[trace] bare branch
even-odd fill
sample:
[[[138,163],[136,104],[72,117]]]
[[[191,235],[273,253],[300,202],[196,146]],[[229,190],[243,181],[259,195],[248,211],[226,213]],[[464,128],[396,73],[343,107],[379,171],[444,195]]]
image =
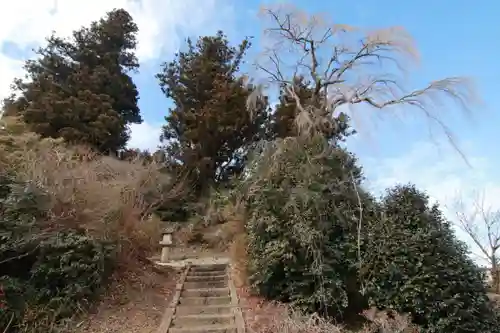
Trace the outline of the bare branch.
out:
[[[476,196],[472,208],[468,210],[461,199],[456,200],[454,207],[459,227],[465,232],[478,248],[483,256],[487,261],[491,270],[493,282],[496,292],[500,291],[499,253],[500,245],[500,212],[491,210],[491,208],[486,206],[484,192],[480,196]]]
[[[418,63],[419,56],[412,38],[402,27],[395,27],[366,31],[345,25],[331,24],[320,15],[308,15],[289,5],[280,5],[261,9],[262,16],[268,20],[268,27],[264,32],[264,40],[266,44],[262,59],[256,64],[258,69],[265,74],[271,84],[288,87],[287,91],[293,96],[293,76],[304,76],[311,84],[314,92],[313,103],[315,107],[328,112],[317,112],[307,107],[296,97],[298,112],[297,124],[308,132],[321,121],[314,118],[323,117],[335,124],[335,110],[340,106],[361,104],[373,109],[385,109],[404,106],[415,107],[423,112],[424,116],[441,127],[453,145],[458,150],[450,130],[440,119],[437,112],[445,108],[450,101],[456,104],[463,110],[467,112],[469,103],[475,101],[475,93],[470,81],[461,77],[453,77],[435,81],[421,89],[409,90],[404,88],[402,83],[408,67],[411,63]],[[309,115],[300,115],[306,111]]]

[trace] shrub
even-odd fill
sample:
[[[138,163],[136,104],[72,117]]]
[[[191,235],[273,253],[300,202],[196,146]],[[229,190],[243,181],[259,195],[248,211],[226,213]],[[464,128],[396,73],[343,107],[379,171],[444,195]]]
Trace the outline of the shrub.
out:
[[[82,304],[93,301],[111,272],[114,247],[112,243],[103,243],[75,231],[68,231],[56,233],[39,244],[39,258],[31,270],[31,282],[37,290],[37,302],[51,306],[52,303],[64,305],[64,315],[70,316],[76,310],[71,308],[71,304]]]
[[[30,183],[20,183],[7,176],[1,177],[0,215],[0,272],[0,284],[3,294],[0,298],[2,305],[0,312],[0,326],[11,331],[18,331],[29,322],[33,324],[50,318],[54,322],[67,317],[71,317],[96,296],[103,285],[110,271],[113,249],[112,245],[96,241],[81,232],[52,230],[43,221],[45,213],[43,203],[47,197]],[[28,319],[27,313],[36,307],[44,309]]]
[[[371,226],[368,247],[371,251],[367,253],[364,269],[368,294],[373,305],[411,314],[415,323],[424,328],[426,332],[452,333],[463,332],[498,332],[498,324],[489,305],[485,287],[480,271],[468,257],[465,245],[457,240],[449,223],[442,215],[437,205],[430,205],[428,197],[413,186],[400,186],[389,191],[382,203],[384,213],[382,221]]]
[[[330,144],[323,138],[319,136],[311,138],[289,138],[270,143],[253,163],[243,187],[247,202],[247,227],[250,282],[259,294],[267,298],[292,303],[308,311],[315,311],[325,314],[359,313],[364,304],[359,296],[357,251],[358,246],[356,233],[361,207],[369,203],[369,198],[360,187],[361,171],[356,165],[356,159],[346,151]]]

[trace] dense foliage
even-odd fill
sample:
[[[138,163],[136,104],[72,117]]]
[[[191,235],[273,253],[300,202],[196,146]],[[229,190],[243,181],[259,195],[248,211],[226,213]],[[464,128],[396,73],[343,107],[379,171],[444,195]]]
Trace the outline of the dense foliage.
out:
[[[412,186],[400,186],[389,190],[382,203],[383,214],[382,219],[372,223],[367,246],[368,250],[364,270],[368,295],[372,304],[382,308],[388,308],[411,314],[417,324],[424,328],[426,332],[440,333],[475,332],[498,332],[498,323],[489,305],[482,274],[469,257],[465,245],[456,239],[449,223],[442,215],[437,205],[431,205],[427,196]]]
[[[137,69],[139,65],[134,53],[138,28],[128,13],[123,10],[115,10],[108,13],[105,18],[93,23],[87,28],[82,28],[73,32],[72,39],[64,39],[53,35],[47,39],[47,46],[38,50],[39,59],[27,61],[25,67],[27,74],[27,80],[16,80],[16,88],[21,94],[20,98],[9,101],[7,109],[15,109],[22,114],[25,122],[30,125],[30,129],[43,137],[62,138],[71,143],[89,145],[103,152],[113,152],[124,147],[129,138],[128,124],[142,122],[138,106],[138,91],[128,72]]]
[[[292,302],[310,311],[340,315],[347,309],[356,313],[363,308],[363,303],[358,300],[356,230],[359,217],[360,200],[369,204],[369,198],[359,187],[362,178],[360,168],[356,166],[356,159],[351,154],[336,146],[332,146],[320,135],[310,140],[291,138],[278,141],[267,147],[256,161],[247,180],[246,196],[248,212],[247,228],[248,234],[251,281],[260,294],[272,299]]]
[[[0,297],[0,326],[13,332],[20,331],[27,325],[33,325],[31,331],[38,326],[46,332],[47,326],[36,324],[55,324],[62,319],[71,317],[84,308],[96,297],[103,286],[110,271],[113,252],[113,245],[97,241],[76,230],[53,230],[43,223],[45,215],[43,208],[44,194],[39,192],[33,184],[16,182],[9,176],[2,176],[0,183],[0,283],[2,290]],[[41,307],[40,311],[33,310]]]
[[[196,43],[187,39],[187,51],[178,53],[173,61],[163,64],[162,72],[157,75],[162,89],[166,96],[172,100],[174,105],[166,119],[167,123],[163,129],[162,139],[168,142],[167,149],[170,162],[178,173],[188,174],[189,179],[197,188],[205,190],[211,185],[226,180],[232,175],[241,173],[246,159],[246,151],[251,144],[262,137],[267,116],[267,99],[263,99],[253,114],[249,113],[246,107],[248,97],[254,88],[246,83],[245,78],[238,73],[244,56],[251,43],[246,39],[237,47],[230,46],[226,36],[220,31],[214,36],[200,37]]]

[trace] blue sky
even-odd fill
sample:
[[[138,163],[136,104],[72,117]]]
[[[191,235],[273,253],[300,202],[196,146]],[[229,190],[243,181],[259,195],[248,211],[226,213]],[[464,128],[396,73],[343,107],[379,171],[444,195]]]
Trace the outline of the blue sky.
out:
[[[307,1],[287,1],[309,12],[321,12],[337,22],[367,28],[378,28],[390,26],[404,26],[415,38],[421,57],[420,65],[411,71],[411,87],[424,87],[430,81],[451,76],[468,76],[474,79],[483,104],[472,106],[472,117],[466,117],[457,109],[440,110],[441,119],[448,125],[456,136],[456,140],[472,166],[467,166],[436,126],[432,127],[434,136],[429,135],[429,122],[414,110],[401,110],[402,114],[415,114],[402,120],[388,115],[374,119],[373,114],[381,115],[385,112],[365,109],[359,111],[367,126],[360,128],[361,134],[347,142],[349,148],[357,153],[366,171],[371,188],[376,191],[399,182],[411,182],[428,191],[433,198],[449,206],[453,198],[460,192],[466,202],[470,203],[476,191],[485,191],[488,204],[500,208],[500,177],[496,171],[500,161],[495,144],[500,116],[495,104],[495,92],[499,91],[500,66],[495,55],[499,48],[498,39],[500,31],[497,20],[500,5],[491,0],[483,1],[481,6],[474,2],[445,0],[436,1],[352,0],[323,1],[311,0]],[[141,72],[135,78],[140,90],[140,105],[146,123],[134,127],[131,145],[151,149],[156,145],[160,127],[170,104],[163,96],[154,77],[162,61],[169,60],[177,49],[182,46],[185,37],[214,33],[218,29],[224,30],[235,43],[247,35],[256,36],[254,52],[258,49],[261,26],[256,15],[261,2],[254,0],[245,1],[227,0],[115,0],[67,1],[45,0],[18,0],[14,2],[1,2],[0,11],[0,95],[6,95],[12,78],[21,74],[21,61],[31,56],[30,49],[43,42],[52,29],[63,35],[99,17],[114,7],[123,7],[130,11],[140,28],[138,53],[142,66]]]

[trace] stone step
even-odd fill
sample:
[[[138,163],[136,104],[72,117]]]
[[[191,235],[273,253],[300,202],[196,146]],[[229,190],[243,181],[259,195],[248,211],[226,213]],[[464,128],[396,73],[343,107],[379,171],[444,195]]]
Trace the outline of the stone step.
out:
[[[234,315],[231,313],[223,315],[217,314],[197,314],[182,316],[177,316],[173,319],[171,327],[178,327],[178,328],[198,326],[224,325],[234,325]]]
[[[168,333],[237,333],[237,329],[235,326],[231,325],[222,325],[218,326],[215,325],[211,326],[205,326],[193,327],[179,328],[175,328],[173,327],[169,328]]]
[[[215,288],[225,288],[229,285],[227,281],[197,281],[195,282],[185,282],[183,286],[184,286],[184,289],[196,289]]]
[[[221,314],[223,315],[232,313],[232,306],[227,304],[222,305],[194,306],[183,306],[179,305],[176,309],[176,315],[182,316],[196,314]]]
[[[207,281],[226,281],[227,279],[227,275],[225,272],[218,275],[187,275],[185,281],[188,282]]]
[[[181,297],[179,300],[179,305],[201,306],[202,305],[217,305],[230,304],[231,302],[231,298],[230,296],[226,296],[224,297]]]
[[[227,275],[226,270],[222,270],[206,271],[202,271],[190,270],[187,275],[188,276],[200,276],[207,277],[214,276]]]
[[[181,295],[181,297],[214,297],[229,296],[230,294],[229,288],[201,288],[199,289],[186,289],[182,290]]]
[[[226,271],[226,270],[228,266],[227,264],[209,264],[205,265],[194,265],[190,266],[190,272],[205,272],[222,271]]]

